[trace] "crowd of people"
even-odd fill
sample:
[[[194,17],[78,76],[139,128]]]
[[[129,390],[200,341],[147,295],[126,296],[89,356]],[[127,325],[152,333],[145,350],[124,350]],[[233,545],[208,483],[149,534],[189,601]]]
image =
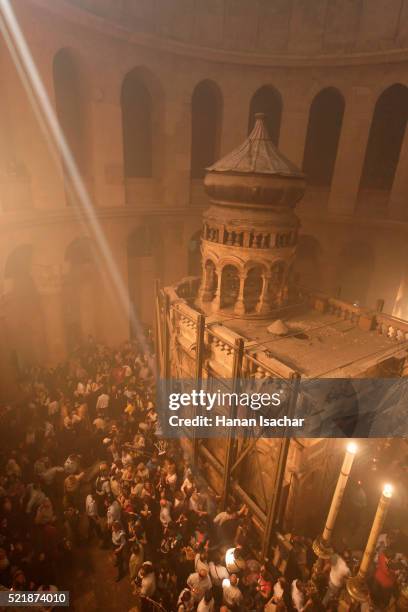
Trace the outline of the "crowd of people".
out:
[[[60,576],[72,563],[78,546],[99,547],[114,555],[117,582],[130,579],[136,603],[144,609],[160,609],[170,612],[267,611],[277,610],[318,612],[337,608],[339,594],[356,563],[350,551],[342,551],[322,565],[317,564],[310,538],[290,536],[282,546],[284,565],[275,559],[260,559],[257,550],[258,535],[248,508],[233,501],[225,508],[219,508],[219,498],[192,467],[179,442],[162,439],[156,407],[153,349],[147,335],[143,342],[130,341],[114,350],[88,339],[65,363],[53,369],[32,368],[22,381],[22,400],[17,405],[0,407],[0,585],[6,589],[56,591],[60,586]],[[398,554],[398,538],[390,534],[379,540],[375,567],[371,579],[374,606],[385,607],[394,593],[399,574],[404,568],[404,557]]]

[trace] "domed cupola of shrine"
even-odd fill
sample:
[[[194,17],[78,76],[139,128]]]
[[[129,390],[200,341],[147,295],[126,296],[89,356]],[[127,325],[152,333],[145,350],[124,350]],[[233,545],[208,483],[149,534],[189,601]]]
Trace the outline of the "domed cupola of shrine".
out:
[[[299,221],[294,211],[296,203],[302,198],[305,188],[305,178],[302,172],[279,152],[269,136],[263,114],[257,114],[254,129],[242,145],[207,169],[205,188],[211,200],[211,205],[204,215],[204,220],[201,251],[202,255],[203,273],[199,295],[201,306],[206,310],[208,306],[213,312],[226,311],[241,317],[263,317],[277,312],[288,304],[290,297],[289,281],[296,251]]]

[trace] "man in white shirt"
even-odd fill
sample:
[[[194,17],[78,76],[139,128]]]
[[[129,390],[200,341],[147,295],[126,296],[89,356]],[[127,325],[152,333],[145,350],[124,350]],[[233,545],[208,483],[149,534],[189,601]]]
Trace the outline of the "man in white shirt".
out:
[[[165,528],[168,526],[172,519],[171,518],[171,502],[170,502],[165,499],[161,499],[160,502],[160,521],[163,527]]]
[[[202,553],[197,553],[195,557],[194,565],[196,572],[198,572],[203,569],[209,574],[209,566],[207,558],[207,553],[205,552],[200,552]]]
[[[203,598],[206,591],[210,589],[212,585],[211,580],[206,570],[202,569],[200,571],[190,574],[187,580],[187,586],[191,589],[194,601],[197,603]]]
[[[331,599],[336,597],[344,585],[347,579],[351,574],[350,570],[345,560],[342,556],[336,554],[331,557],[331,570],[329,576],[329,583],[327,591],[323,599],[323,604],[326,605]]]
[[[229,573],[225,567],[219,564],[217,564],[212,561],[209,564],[209,572],[212,583],[214,586],[221,587],[223,580],[230,578]]]
[[[223,600],[225,605],[232,608],[237,607],[242,603],[243,597],[242,593],[238,586],[238,577],[234,574],[228,578],[224,579],[222,583],[223,595]]]
[[[96,411],[101,413],[106,414],[109,406],[109,396],[104,389],[103,392],[98,396],[96,406]]]
[[[87,495],[85,503],[86,514],[88,518],[88,540],[90,540],[94,532],[99,539],[102,536],[101,529],[99,522],[98,510],[97,505],[97,501],[93,493]]]

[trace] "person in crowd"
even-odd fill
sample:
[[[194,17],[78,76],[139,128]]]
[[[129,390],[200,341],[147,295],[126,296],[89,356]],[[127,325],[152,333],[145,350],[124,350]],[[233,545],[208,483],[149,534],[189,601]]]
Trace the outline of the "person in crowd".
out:
[[[234,609],[238,608],[241,604],[243,600],[243,595],[238,585],[238,578],[236,574],[232,574],[229,578],[224,579],[222,583],[223,597],[223,602],[225,606],[230,609]]]

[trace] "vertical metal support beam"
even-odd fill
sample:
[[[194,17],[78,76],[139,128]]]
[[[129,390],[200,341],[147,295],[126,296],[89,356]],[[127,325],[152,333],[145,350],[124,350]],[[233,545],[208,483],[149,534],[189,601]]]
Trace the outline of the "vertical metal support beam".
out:
[[[170,365],[170,332],[169,328],[170,306],[169,297],[165,291],[161,293],[162,299],[162,310],[163,314],[160,316],[162,333],[161,334],[162,364],[157,386],[158,392],[158,399],[160,402],[160,410],[167,411],[167,404],[170,387],[170,374],[171,370]]]
[[[291,439],[287,435],[281,439],[277,463],[274,478],[274,482],[271,501],[268,509],[264,532],[262,555],[264,557],[268,557],[270,552],[272,536],[278,524],[279,519],[282,495],[282,489]],[[291,379],[292,388],[289,400],[288,413],[290,419],[295,412],[296,405],[299,392],[300,374],[294,374]]]
[[[235,459],[236,450],[235,437],[235,433],[233,428],[228,428],[228,434],[226,442],[226,453],[224,465],[221,504],[222,509],[226,508],[231,487],[231,469]],[[236,339],[234,350],[234,357],[232,379],[232,392],[238,394],[240,390],[243,357],[244,353],[244,342],[243,338]],[[234,399],[231,401],[229,418],[236,418],[238,406]]]
[[[204,343],[205,321],[205,315],[199,313],[197,320],[196,353],[195,376],[195,385],[197,390],[200,390],[202,385],[202,375],[204,352]],[[199,441],[194,428],[192,445],[193,445],[192,453],[193,455],[193,466],[197,468],[198,460],[198,449]],[[196,408],[195,412],[197,412]]]
[[[160,287],[160,283],[159,279],[155,279],[155,341],[156,363],[156,379],[160,379],[162,375],[163,364],[162,339],[162,330],[163,324],[161,314]]]
[[[164,292],[163,324],[163,361],[164,365],[163,372],[163,377],[165,382],[166,390],[167,390],[170,377],[171,368],[170,367],[170,331],[169,327],[170,311],[170,302],[168,294]]]

